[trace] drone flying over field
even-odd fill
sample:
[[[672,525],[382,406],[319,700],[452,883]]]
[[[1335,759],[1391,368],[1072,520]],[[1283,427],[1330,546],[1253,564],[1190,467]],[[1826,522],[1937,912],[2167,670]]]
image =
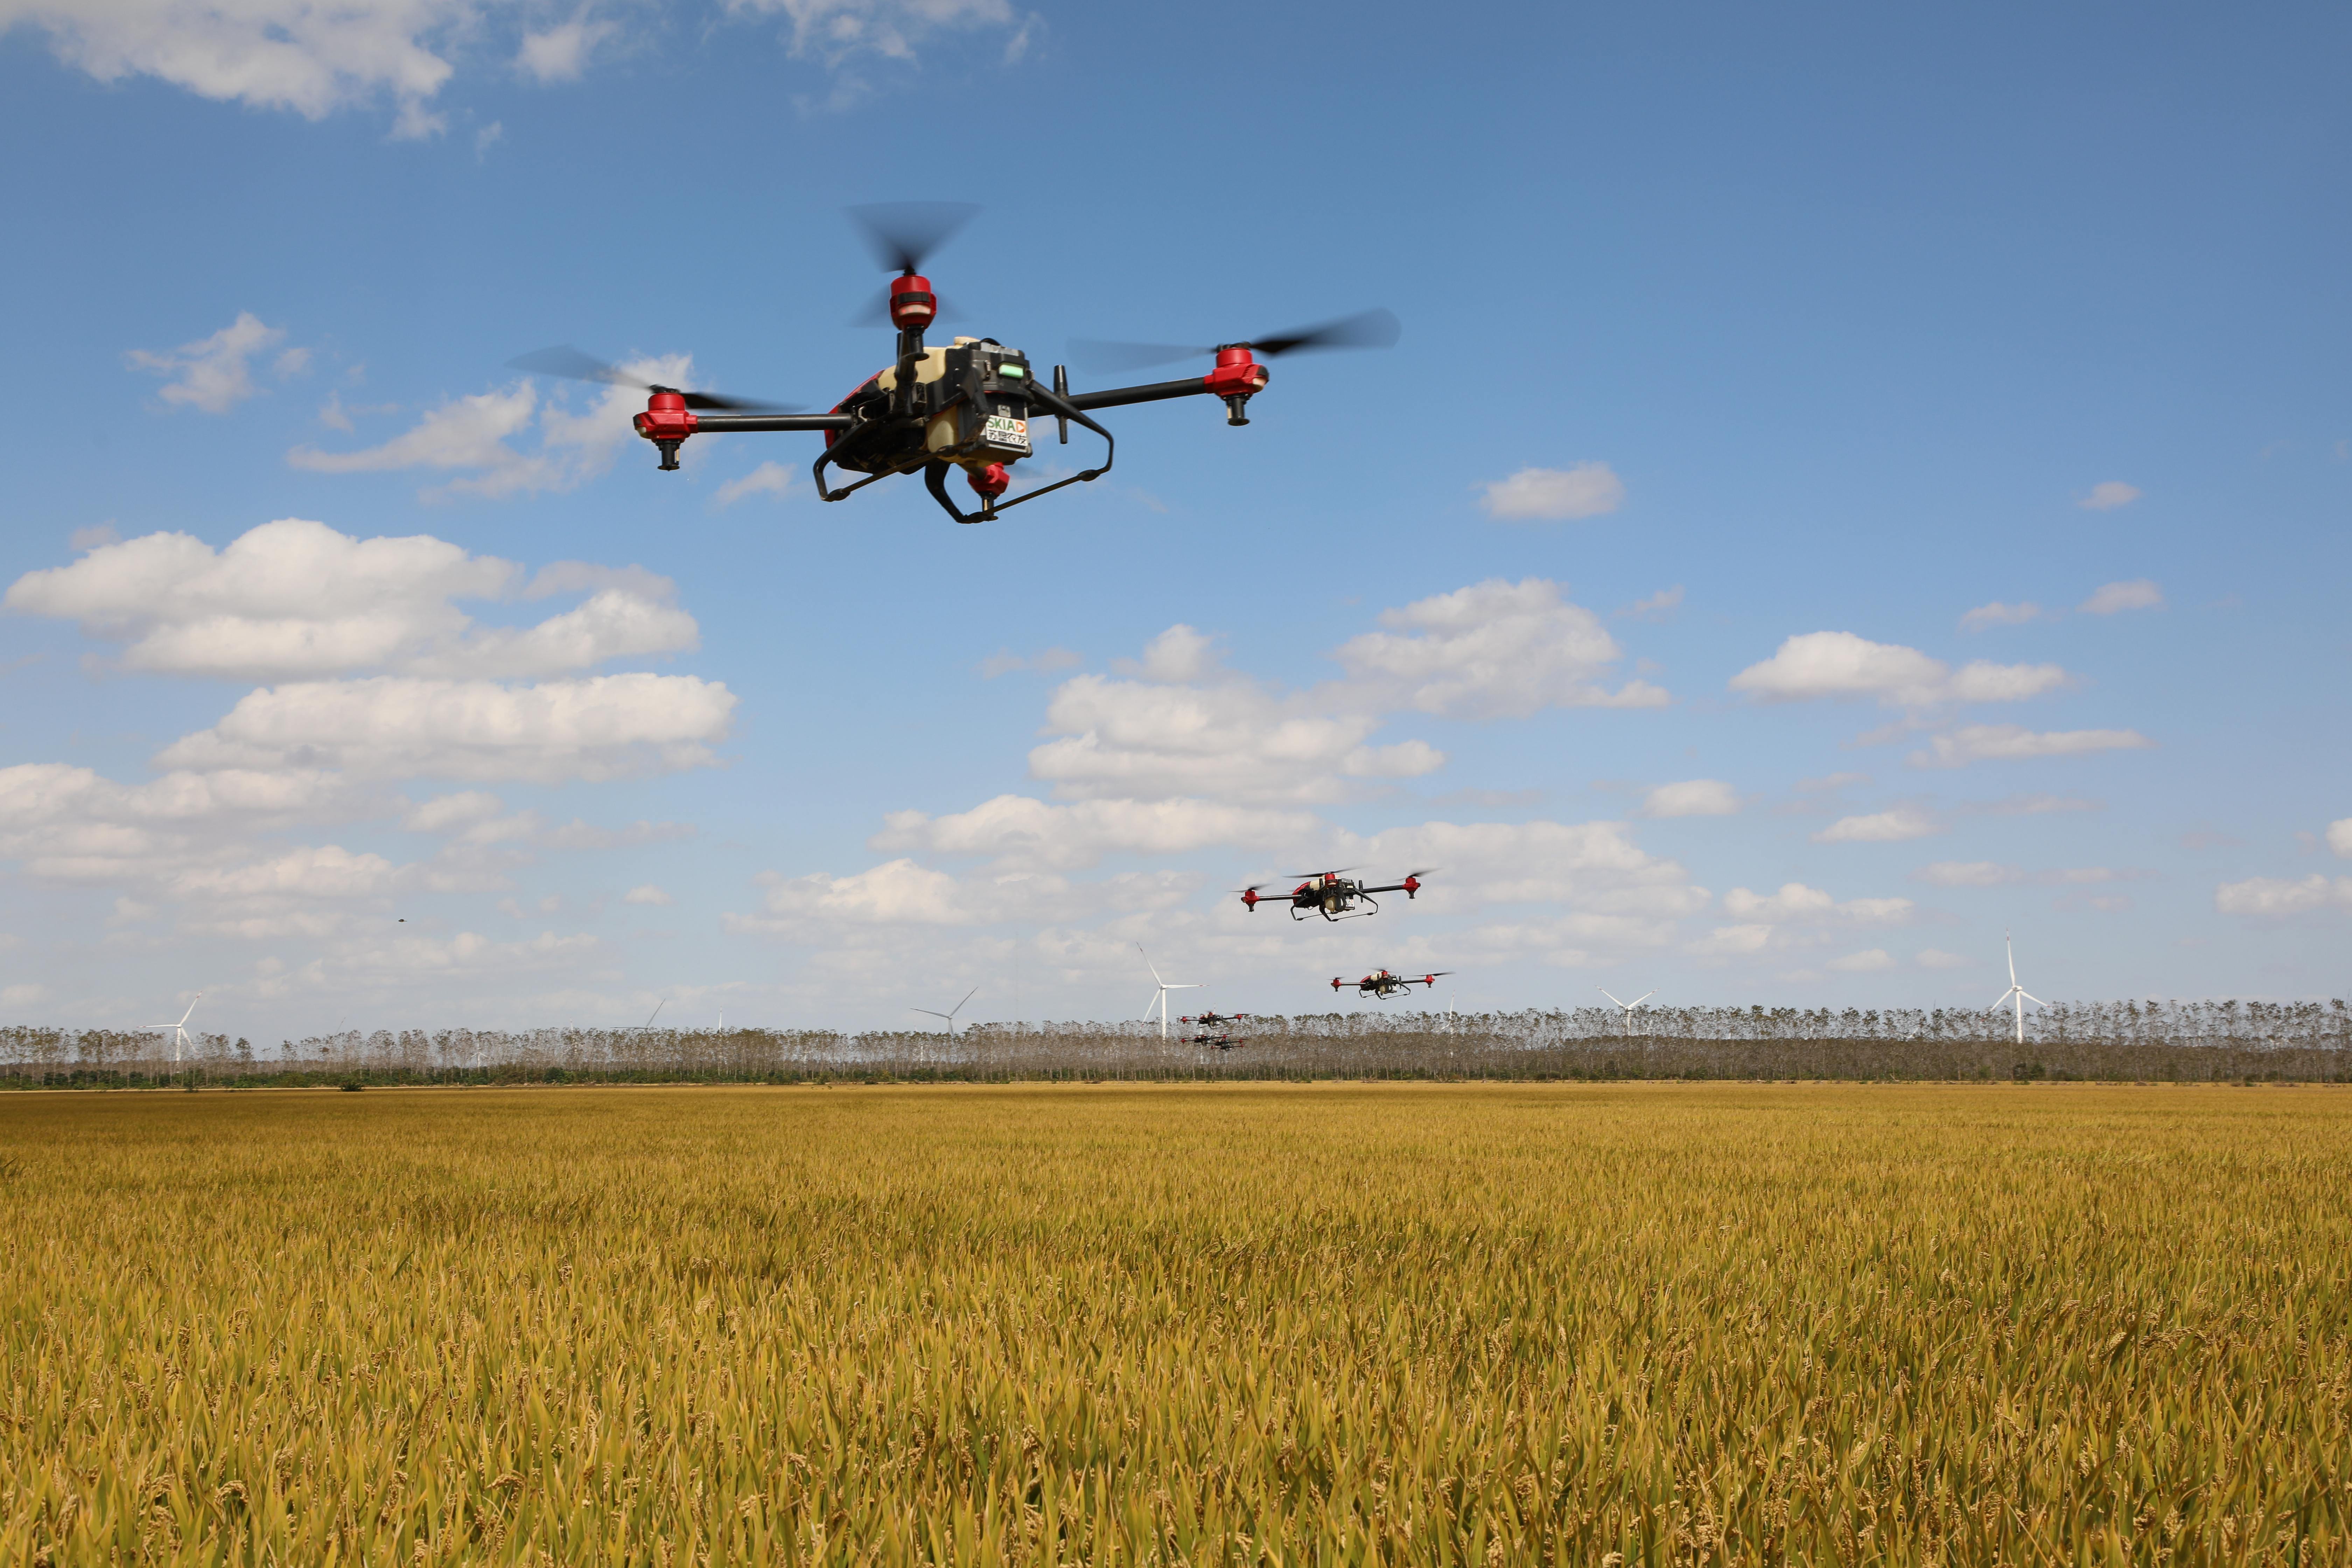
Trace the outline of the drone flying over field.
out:
[[[834,502],[891,475],[921,472],[929,493],[958,523],[977,522],[1066,486],[1096,479],[1111,468],[1116,443],[1088,411],[1197,395],[1222,399],[1229,426],[1246,426],[1246,405],[1271,379],[1260,358],[1307,350],[1391,346],[1401,331],[1393,313],[1378,309],[1310,327],[1210,346],[1096,342],[1079,345],[1095,363],[1133,368],[1213,354],[1215,365],[1206,375],[1090,392],[1072,392],[1065,365],[1054,365],[1051,387],[1040,384],[1025,353],[990,338],[957,336],[950,348],[926,347],[924,334],[940,312],[940,301],[922,268],[925,258],[979,210],[965,204],[905,203],[850,208],[886,269],[895,272],[879,311],[898,331],[897,358],[824,413],[645,384],[569,346],[544,350],[511,362],[514,367],[541,374],[641,387],[651,396],[634,426],[660,452],[660,469],[676,470],[679,446],[698,435],[728,432],[822,432],[826,445],[812,469],[820,498]],[[1054,417],[1062,444],[1073,421],[1106,440],[1104,462],[1004,501],[1013,464],[1033,456],[1032,416]],[[952,468],[961,468],[980,505],[972,513],[960,510],[946,487]],[[866,476],[835,489],[827,482],[827,468]]]
[[[1244,907],[1253,911],[1259,901],[1287,901],[1294,921],[1319,913],[1327,921],[1377,914],[1380,907],[1374,893],[1405,890],[1409,900],[1416,897],[1428,868],[1411,871],[1395,884],[1370,886],[1345,876],[1347,869],[1302,875],[1296,887],[1287,894],[1261,895],[1259,889],[1269,883],[1254,884],[1238,891]]]
[[[1336,993],[1349,984],[1354,984],[1361,995],[1368,995],[1380,1000],[1408,992],[1412,985],[1433,986],[1435,978],[1453,972],[1434,972],[1421,977],[1399,976],[1382,967],[1351,983],[1337,976],[1329,983]]]
[[[1180,1021],[1196,1027],[1190,1043],[1199,1047],[1213,1047],[1221,1051],[1232,1049],[1246,1042],[1234,1038],[1225,1026],[1251,1016],[1244,1014],[1220,1015],[1212,1011],[1202,1015],[1181,1017]]]

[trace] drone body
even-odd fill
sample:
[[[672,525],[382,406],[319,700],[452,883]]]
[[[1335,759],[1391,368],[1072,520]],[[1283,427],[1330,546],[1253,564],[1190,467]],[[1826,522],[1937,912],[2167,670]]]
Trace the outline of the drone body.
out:
[[[991,338],[957,337],[949,348],[928,347],[923,336],[939,314],[939,297],[920,269],[924,258],[977,210],[953,204],[901,204],[852,210],[893,278],[883,306],[898,333],[897,358],[826,412],[817,415],[656,385],[634,427],[660,452],[660,469],[677,470],[678,447],[699,434],[815,431],[826,443],[812,471],[820,498],[835,502],[887,476],[920,472],[932,497],[957,522],[976,522],[1063,487],[1096,479],[1111,468],[1116,443],[1087,411],[1204,394],[1222,400],[1231,426],[1246,426],[1248,400],[1267,386],[1271,374],[1256,356],[1311,349],[1390,345],[1399,334],[1395,317],[1380,310],[1305,329],[1206,349],[1160,345],[1097,345],[1137,365],[1213,353],[1214,366],[1206,375],[1092,392],[1071,393],[1066,367],[1055,365],[1050,387],[1040,384],[1026,355]],[[1053,417],[1062,444],[1074,422],[1107,442],[1101,464],[1004,500],[1013,465],[1034,455],[1033,420]],[[626,374],[569,349],[551,349],[514,362],[520,369],[635,385]],[[946,488],[951,468],[961,468],[980,504],[972,513],[961,510]],[[837,489],[827,483],[827,468],[865,476]]]
[[[1329,984],[1336,993],[1350,983],[1355,985],[1360,995],[1366,995],[1383,1001],[1391,995],[1404,994],[1413,985],[1433,986],[1435,978],[1453,972],[1434,972],[1420,977],[1400,976],[1382,967],[1352,983],[1335,976]]]
[[[1410,900],[1417,896],[1425,869],[1409,872],[1399,883],[1375,886],[1348,877],[1341,871],[1305,874],[1288,894],[1263,895],[1258,890],[1265,883],[1251,885],[1238,893],[1246,909],[1254,912],[1256,903],[1280,901],[1287,903],[1294,921],[1319,915],[1327,921],[1365,917],[1378,912],[1380,906],[1374,894],[1403,890]]]

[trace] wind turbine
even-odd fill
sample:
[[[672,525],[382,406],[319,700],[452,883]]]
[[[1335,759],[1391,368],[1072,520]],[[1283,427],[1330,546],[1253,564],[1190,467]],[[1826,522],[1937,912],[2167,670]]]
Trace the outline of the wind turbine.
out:
[[[2047,1004],[2025,991],[2017,980],[2014,963],[2013,943],[2009,931],[2005,929],[2004,939],[2011,984],[2009,988],[1990,1010],[1997,1010],[2004,1005],[2011,1005],[2014,1013],[2016,1043],[2022,1046],[2022,1007],[2025,1001],[2032,1001],[2039,1007],[2047,1007]]]
[[[942,1013],[931,1009],[917,1008],[909,1009],[930,1016],[941,1017],[948,1025],[948,1034],[954,1037],[956,1016],[977,991],[976,984],[950,1012]]]
[[[1139,942],[1138,946],[1139,953],[1143,955],[1157,984],[1157,989],[1143,1016],[1147,1020],[1150,1017],[1153,1007],[1157,1007],[1160,1015],[1160,1037],[1164,1042],[1167,1037],[1167,994],[1174,989],[1201,988],[1203,983],[1167,983],[1160,977]]]
[[[182,1019],[175,1024],[153,1024],[139,1026],[142,1032],[171,1031],[173,1037],[173,1060],[176,1065],[182,1060],[181,1048],[189,1039],[184,1025],[204,993],[198,991]]]
[[[1623,1021],[1626,1030],[1630,1032],[1634,1013],[1648,997],[1656,994],[1655,988],[1630,1003],[1622,1001],[1603,988],[1598,988],[1603,995],[1622,1010],[1625,1016]]]

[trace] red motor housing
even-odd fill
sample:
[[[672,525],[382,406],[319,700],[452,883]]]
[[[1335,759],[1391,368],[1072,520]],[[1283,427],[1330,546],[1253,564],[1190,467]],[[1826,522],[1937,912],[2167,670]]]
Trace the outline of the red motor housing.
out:
[[[683,394],[667,391],[651,394],[647,409],[633,417],[635,426],[640,435],[651,440],[681,440],[694,434],[698,425],[697,416],[688,409]]]
[[[1218,349],[1216,367],[1203,379],[1208,391],[1222,397],[1238,395],[1245,397],[1262,390],[1270,380],[1270,372],[1254,360],[1249,345],[1234,345]]]
[[[647,410],[634,416],[634,424],[640,436],[655,443],[660,455],[659,469],[675,472],[679,467],[677,456],[679,446],[698,429],[697,415],[688,409],[683,394],[664,389],[650,395]]]
[[[889,286],[889,314],[894,326],[902,331],[919,330],[929,326],[937,314],[937,302],[929,279],[919,275],[908,274],[893,279]]]
[[[1245,907],[1254,912],[1255,903],[1260,900],[1260,896],[1255,889],[1244,890],[1241,896]]]

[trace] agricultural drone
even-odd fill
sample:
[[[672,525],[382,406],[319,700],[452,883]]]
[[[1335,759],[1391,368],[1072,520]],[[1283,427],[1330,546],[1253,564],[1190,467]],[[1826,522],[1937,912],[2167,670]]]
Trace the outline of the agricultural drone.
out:
[[[1380,906],[1374,894],[1402,890],[1411,899],[1416,897],[1428,868],[1408,872],[1399,883],[1373,886],[1348,878],[1343,871],[1302,874],[1297,884],[1288,894],[1264,895],[1257,890],[1270,883],[1255,884],[1239,890],[1241,900],[1253,913],[1258,901],[1287,901],[1294,921],[1319,913],[1327,921],[1377,914]]]
[[[1089,411],[1196,395],[1213,395],[1224,403],[1228,426],[1245,426],[1247,402],[1267,385],[1271,374],[1258,360],[1308,350],[1391,346],[1401,331],[1394,314],[1380,309],[1301,329],[1210,346],[1094,342],[1082,345],[1094,362],[1132,368],[1213,354],[1214,366],[1206,375],[1090,392],[1072,392],[1066,365],[1054,365],[1051,387],[1040,384],[1026,355],[991,338],[957,336],[950,348],[926,347],[924,334],[940,312],[940,301],[922,268],[924,259],[979,210],[965,204],[903,203],[849,208],[886,269],[896,272],[880,304],[880,316],[898,330],[897,358],[824,413],[647,384],[570,347],[550,348],[510,362],[515,369],[637,387],[650,394],[646,410],[633,417],[636,431],[660,452],[660,469],[676,470],[679,446],[695,436],[728,432],[821,432],[826,443],[812,471],[820,498],[835,502],[890,475],[921,472],[929,493],[958,523],[976,522],[1071,484],[1092,481],[1111,469],[1116,443]],[[1006,500],[1011,465],[1034,455],[1032,415],[1053,416],[1065,445],[1073,421],[1106,440],[1104,462]],[[981,504],[972,513],[960,510],[946,488],[951,468],[961,468]],[[827,468],[866,476],[836,488],[828,483]]]
[[[1180,1022],[1196,1026],[1190,1043],[1199,1047],[1214,1048],[1221,1051],[1231,1050],[1246,1042],[1234,1038],[1225,1026],[1251,1016],[1244,1014],[1222,1015],[1211,1011],[1202,1015],[1181,1017]]]
[[[1354,984],[1361,995],[1367,995],[1383,1001],[1389,996],[1406,993],[1412,984],[1433,986],[1435,978],[1453,972],[1434,972],[1421,977],[1400,976],[1382,967],[1351,984],[1338,976],[1329,983],[1336,993],[1349,984]]]

